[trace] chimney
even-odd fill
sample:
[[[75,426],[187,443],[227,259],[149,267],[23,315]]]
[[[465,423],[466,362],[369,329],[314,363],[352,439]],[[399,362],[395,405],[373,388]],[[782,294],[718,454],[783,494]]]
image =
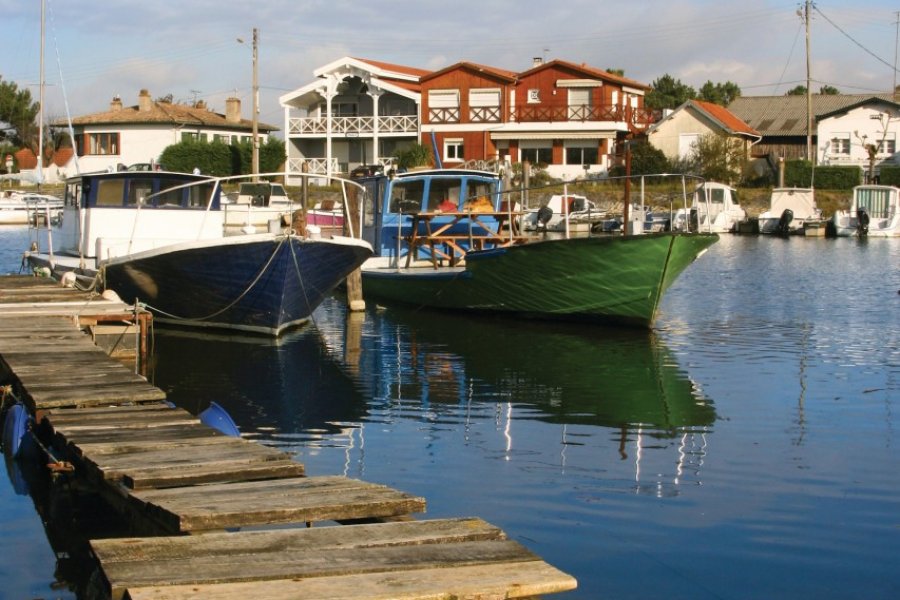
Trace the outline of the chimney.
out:
[[[115,95],[110,103],[110,112],[116,112],[122,110],[123,106],[120,96]]]
[[[539,66],[543,64],[543,58],[541,57],[533,57],[533,65],[531,66],[535,67]]]
[[[139,94],[139,112],[149,112],[152,108],[152,100],[149,91],[145,89],[142,89]]]
[[[232,123],[239,123],[241,120],[241,102],[239,98],[233,97],[229,97],[226,101],[226,121]]]

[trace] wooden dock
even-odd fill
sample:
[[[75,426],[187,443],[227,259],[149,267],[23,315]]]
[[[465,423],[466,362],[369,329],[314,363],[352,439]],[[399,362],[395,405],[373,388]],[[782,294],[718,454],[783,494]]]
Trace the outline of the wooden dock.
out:
[[[425,499],[390,487],[341,476],[307,477],[301,464],[284,452],[238,437],[229,437],[204,424],[195,416],[166,402],[164,393],[98,347],[80,319],[92,320],[84,306],[73,312],[69,304],[89,302],[49,288],[40,291],[45,303],[60,303],[58,313],[43,305],[39,311],[4,310],[7,297],[34,298],[38,291],[22,292],[29,282],[0,280],[0,384],[9,385],[35,418],[38,438],[75,469],[71,476],[97,490],[122,513],[151,525],[153,536],[90,541],[110,598],[185,600],[189,598],[423,598],[524,598],[575,589],[575,579],[551,566],[493,526],[477,518],[415,520],[413,516],[426,510]]]

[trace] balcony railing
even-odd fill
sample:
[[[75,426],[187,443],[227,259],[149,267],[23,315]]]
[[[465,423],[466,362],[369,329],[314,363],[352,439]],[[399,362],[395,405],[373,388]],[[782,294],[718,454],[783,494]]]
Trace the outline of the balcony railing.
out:
[[[354,133],[362,135],[373,135],[377,121],[379,133],[384,134],[407,133],[416,134],[418,130],[418,118],[414,115],[395,115],[393,116],[360,116],[332,117],[332,134],[341,135],[348,133]],[[327,135],[327,117],[299,117],[289,119],[288,130],[288,135]]]
[[[518,105],[512,110],[511,121],[516,122],[571,122],[600,121],[623,122],[632,127],[641,128],[648,127],[657,120],[653,110],[643,108],[623,107],[619,105],[605,105],[599,106],[577,105],[572,106],[566,105]]]

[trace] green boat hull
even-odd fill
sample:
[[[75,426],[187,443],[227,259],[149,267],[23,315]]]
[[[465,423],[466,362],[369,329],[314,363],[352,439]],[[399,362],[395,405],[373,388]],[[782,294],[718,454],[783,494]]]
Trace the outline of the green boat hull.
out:
[[[702,252],[719,239],[717,234],[660,233],[630,236],[601,236],[540,241],[522,245],[468,253],[464,267],[363,268],[363,294],[368,298],[429,308],[504,313],[536,318],[574,320],[616,324],[647,328],[652,327],[661,298],[676,279]]]

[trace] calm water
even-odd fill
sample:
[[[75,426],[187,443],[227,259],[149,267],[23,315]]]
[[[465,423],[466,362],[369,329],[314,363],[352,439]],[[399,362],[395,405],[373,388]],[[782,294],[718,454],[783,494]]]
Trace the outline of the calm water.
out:
[[[347,322],[341,303],[329,300],[316,314],[316,322],[275,344],[253,338],[216,337],[157,329],[153,379],[176,403],[196,412],[215,400],[228,409],[245,435],[294,453],[312,475],[343,474],[397,487],[428,499],[428,517],[480,516],[579,580],[579,590],[552,598],[900,598],[900,395],[900,240],[780,239],[726,236],[680,278],[665,298],[656,331],[651,334],[371,307],[364,317]],[[76,598],[54,582],[79,570],[54,527],[45,531],[31,496],[15,494],[12,477],[0,480],[0,573],[2,598]],[[28,232],[0,229],[0,269],[17,270]]]

